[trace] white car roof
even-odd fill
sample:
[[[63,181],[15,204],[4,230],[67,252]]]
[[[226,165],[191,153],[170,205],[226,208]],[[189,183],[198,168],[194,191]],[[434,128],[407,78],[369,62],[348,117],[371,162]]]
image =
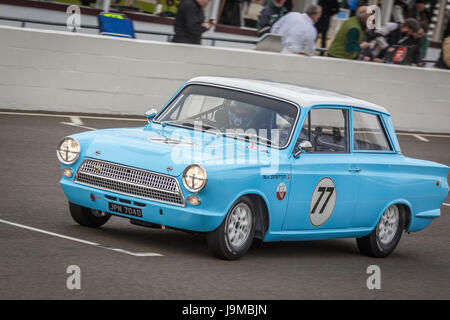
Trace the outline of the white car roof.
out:
[[[223,77],[202,76],[196,77],[188,81],[188,83],[197,83],[208,84],[236,88],[250,91],[269,95],[291,101],[301,106],[308,108],[317,105],[340,105],[360,107],[389,114],[387,110],[380,106],[357,98],[327,90],[297,85],[293,84],[254,79],[233,78]]]

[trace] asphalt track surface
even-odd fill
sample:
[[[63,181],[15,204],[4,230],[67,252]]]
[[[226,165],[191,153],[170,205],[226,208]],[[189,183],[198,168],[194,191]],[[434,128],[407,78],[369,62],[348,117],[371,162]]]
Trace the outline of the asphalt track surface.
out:
[[[127,219],[114,217],[100,229],[85,228],[76,224],[69,215],[67,201],[59,185],[61,171],[55,152],[56,144],[66,135],[91,129],[145,125],[144,119],[136,121],[80,117],[6,114],[0,111],[0,196],[0,299],[270,299],[450,299],[450,205],[442,205],[440,218],[423,231],[404,235],[395,252],[386,259],[369,258],[360,254],[354,239],[345,239],[299,242],[264,243],[257,241],[243,259],[231,262],[219,260],[209,255],[204,238],[177,231],[150,229],[131,225]],[[429,135],[400,135],[399,139],[404,155],[440,162],[450,166],[450,137]],[[381,290],[367,289],[367,268],[371,265],[378,265],[381,271]],[[67,267],[77,265],[81,271],[81,290],[69,290],[66,285],[68,277]]]

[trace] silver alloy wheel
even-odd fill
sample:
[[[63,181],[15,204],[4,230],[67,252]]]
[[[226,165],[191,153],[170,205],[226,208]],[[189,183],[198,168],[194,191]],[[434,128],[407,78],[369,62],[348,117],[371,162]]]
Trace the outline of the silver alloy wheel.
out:
[[[389,245],[395,236],[397,232],[399,221],[400,215],[398,207],[396,205],[392,205],[386,209],[381,218],[378,224],[377,229],[376,236],[377,240],[381,245],[385,246]]]
[[[252,224],[252,216],[250,207],[244,203],[239,203],[233,210],[229,216],[227,220],[225,232],[226,242],[234,249],[240,249],[246,242],[251,232]]]

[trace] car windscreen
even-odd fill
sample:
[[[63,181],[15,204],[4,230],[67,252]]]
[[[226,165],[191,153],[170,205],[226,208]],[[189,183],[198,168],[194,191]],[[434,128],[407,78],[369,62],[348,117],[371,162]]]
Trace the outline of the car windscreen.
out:
[[[179,93],[155,120],[157,122],[186,127],[206,129],[229,136],[249,139],[267,145],[282,148],[288,144],[299,110],[297,106],[291,103],[271,97],[232,89],[203,85],[188,85]]]

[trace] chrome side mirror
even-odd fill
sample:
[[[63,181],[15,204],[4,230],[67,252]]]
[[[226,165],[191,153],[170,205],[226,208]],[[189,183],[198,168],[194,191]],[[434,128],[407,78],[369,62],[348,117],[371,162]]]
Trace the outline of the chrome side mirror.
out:
[[[310,141],[306,140],[303,140],[299,145],[299,149],[294,155],[295,158],[298,158],[303,151],[308,152],[310,152],[312,149],[312,145]]]
[[[157,113],[157,109],[153,108],[145,112],[145,117],[146,117],[148,122],[150,123],[156,116],[158,112]]]

